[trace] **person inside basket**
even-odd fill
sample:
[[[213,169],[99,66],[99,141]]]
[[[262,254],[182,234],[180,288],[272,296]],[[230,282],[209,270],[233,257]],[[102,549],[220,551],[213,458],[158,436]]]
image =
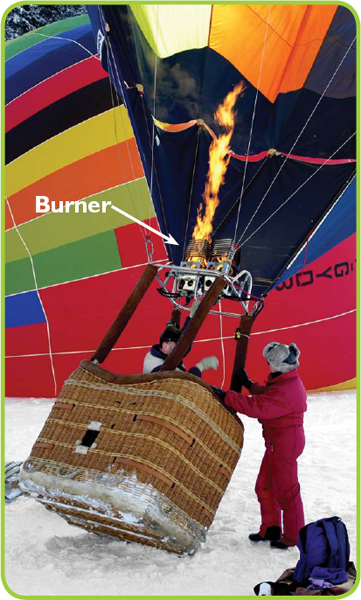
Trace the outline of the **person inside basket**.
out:
[[[161,334],[159,343],[152,346],[149,352],[146,354],[143,365],[143,373],[150,373],[159,371],[166,359],[172,352],[178,341],[182,332],[174,323],[168,322],[166,328]],[[215,356],[211,356],[204,358],[188,370],[188,372],[201,378],[203,371],[210,369],[217,370],[219,362]],[[184,322],[183,330],[194,314],[199,302],[197,301],[193,303],[190,315]],[[175,370],[186,371],[182,361]],[[191,347],[190,347],[186,354],[190,353]]]
[[[250,534],[249,539],[254,542],[269,540],[272,547],[282,549],[297,545],[299,530],[305,525],[303,507],[297,473],[297,458],[302,454],[305,444],[303,424],[304,413],[307,409],[306,401],[307,397],[305,389],[298,373],[300,351],[294,343],[289,345],[273,342],[266,345],[262,354],[266,358],[270,372],[265,386],[250,381],[246,371],[242,371],[241,382],[249,391],[249,395],[228,391],[224,396],[224,403],[242,414],[259,419],[262,426],[266,449],[256,483],[255,490],[260,505],[261,523],[259,532]],[[281,517],[283,512],[283,534]]]

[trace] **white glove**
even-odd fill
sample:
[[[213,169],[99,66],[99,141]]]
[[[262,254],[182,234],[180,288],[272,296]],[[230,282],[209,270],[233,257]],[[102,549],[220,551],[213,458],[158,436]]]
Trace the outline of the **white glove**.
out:
[[[218,369],[219,363],[218,359],[214,356],[209,356],[211,357],[206,357],[196,364],[196,367],[202,372],[205,370],[211,369],[216,370]]]
[[[190,312],[190,317],[192,318],[194,315],[201,301],[199,300],[195,300],[192,305]]]

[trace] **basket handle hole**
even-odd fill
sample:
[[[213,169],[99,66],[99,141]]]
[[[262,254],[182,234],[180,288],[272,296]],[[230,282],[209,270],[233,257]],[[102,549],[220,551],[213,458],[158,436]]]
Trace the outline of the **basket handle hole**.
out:
[[[85,434],[80,445],[85,446],[90,448],[99,434],[99,431],[93,430],[88,429]]]

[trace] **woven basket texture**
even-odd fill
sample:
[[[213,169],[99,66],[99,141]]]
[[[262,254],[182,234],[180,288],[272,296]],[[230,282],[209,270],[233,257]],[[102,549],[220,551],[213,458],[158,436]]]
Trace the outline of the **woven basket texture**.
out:
[[[31,452],[31,459],[40,461],[40,472],[61,476],[62,481],[72,472],[72,487],[79,481],[91,481],[92,477],[99,479],[102,473],[131,477],[135,472],[137,481],[152,488],[175,509],[173,518],[178,518],[180,525],[190,530],[208,530],[240,456],[243,443],[243,427],[241,422],[224,408],[204,384],[197,383],[197,378],[176,372],[166,374],[156,373],[146,376],[116,376],[83,360],[81,364],[68,378]],[[78,503],[67,500],[57,507],[56,499],[52,499],[48,489],[45,497],[41,499],[48,508],[61,512],[69,522],[91,530],[96,530],[123,538],[171,549],[150,531],[142,541],[138,525],[114,527],[117,512],[114,510],[112,526],[106,515],[87,514]],[[95,440],[90,447],[84,447],[86,434],[93,430],[98,427]],[[79,453],[80,446],[87,453]]]

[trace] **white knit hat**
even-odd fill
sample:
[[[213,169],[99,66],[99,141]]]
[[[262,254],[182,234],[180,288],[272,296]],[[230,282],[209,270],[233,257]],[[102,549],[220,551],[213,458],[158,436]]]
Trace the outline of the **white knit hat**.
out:
[[[290,371],[298,367],[299,363],[298,359],[300,355],[300,351],[295,343],[291,343],[289,346],[276,342],[271,342],[264,347],[263,354],[269,364],[280,372],[285,373]]]

